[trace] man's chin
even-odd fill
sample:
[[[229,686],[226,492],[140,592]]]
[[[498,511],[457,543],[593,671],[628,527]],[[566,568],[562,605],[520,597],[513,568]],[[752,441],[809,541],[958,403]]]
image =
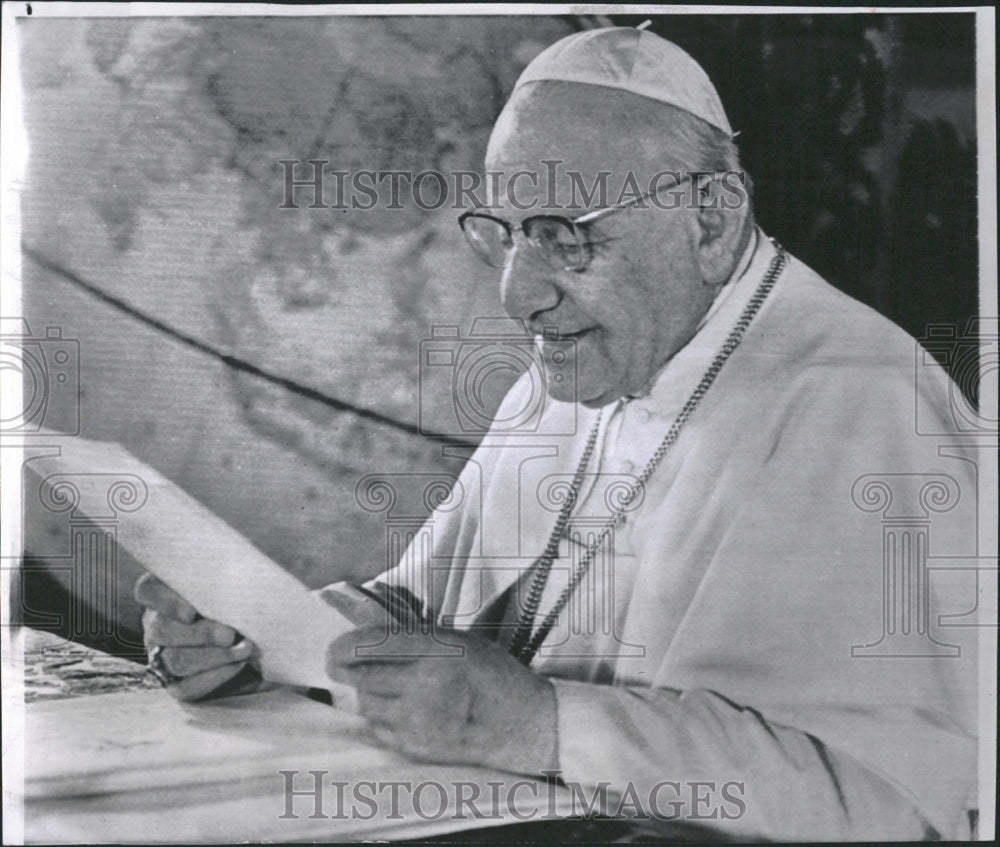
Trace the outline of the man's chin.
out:
[[[550,382],[547,385],[547,392],[550,398],[558,402],[577,403],[587,408],[601,408],[618,398],[612,391],[602,391],[598,388],[583,386],[576,384],[554,384]]]
[[[579,400],[580,405],[590,409],[596,409],[604,407],[618,399],[617,397],[608,393],[592,399],[584,400]]]

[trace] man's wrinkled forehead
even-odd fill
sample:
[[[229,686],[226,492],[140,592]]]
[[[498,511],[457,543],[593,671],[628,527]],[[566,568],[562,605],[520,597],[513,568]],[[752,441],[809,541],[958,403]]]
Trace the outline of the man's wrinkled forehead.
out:
[[[640,107],[623,93],[581,84],[558,82],[541,82],[519,88],[504,107],[494,126],[487,149],[486,160],[489,167],[525,164],[525,159],[581,157],[589,153],[600,157],[622,151],[627,148],[620,136],[629,134],[629,127],[621,124],[626,121],[634,126]]]
[[[556,169],[560,174],[577,173],[588,184],[602,172],[617,175],[642,167],[643,161],[652,159],[649,141],[639,129],[643,123],[641,112],[648,107],[642,98],[622,92],[581,84],[558,82],[541,82],[519,88],[507,103],[496,122],[487,147],[486,168],[488,172],[501,173],[501,184],[520,172],[532,172],[542,184]],[[559,162],[558,169],[547,163]],[[544,192],[546,187],[540,183],[539,191]]]

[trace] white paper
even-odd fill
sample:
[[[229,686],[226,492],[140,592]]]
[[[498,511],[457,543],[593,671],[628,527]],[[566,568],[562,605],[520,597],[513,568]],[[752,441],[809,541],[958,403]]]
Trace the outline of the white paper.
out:
[[[116,496],[118,541],[139,563],[183,596],[205,617],[228,624],[258,645],[264,678],[278,683],[324,688],[338,695],[338,706],[345,706],[345,695],[353,690],[331,680],[325,672],[325,655],[329,643],[355,626],[213,513],[152,468],[145,465],[117,445],[57,436],[62,454],[30,460],[26,463],[26,502],[39,498],[26,511],[26,527],[61,517],[37,505],[67,498],[76,502],[71,513],[94,518],[105,516]]]

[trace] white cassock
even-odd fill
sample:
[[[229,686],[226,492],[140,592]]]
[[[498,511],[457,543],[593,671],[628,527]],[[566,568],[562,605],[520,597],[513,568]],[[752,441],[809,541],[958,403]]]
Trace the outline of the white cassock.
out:
[[[554,680],[558,703],[559,761],[563,779],[592,787],[605,782],[665,815],[679,795],[663,781],[742,784],[743,811],[714,801],[686,806],[679,817],[716,827],[723,833],[786,839],[900,839],[968,836],[977,787],[975,628],[970,617],[941,622],[940,616],[965,614],[976,606],[976,586],[969,572],[924,567],[976,552],[975,467],[950,438],[921,433],[952,433],[949,378],[898,327],[836,290],[792,257],[762,309],[628,516],[598,556],[532,665]],[[551,400],[531,428],[495,428],[472,456],[453,451],[464,467],[451,498],[437,509],[396,567],[378,580],[411,589],[440,623],[461,628],[512,625],[535,559],[542,553],[598,412]],[[741,275],[723,289],[702,329],[663,369],[648,395],[606,406],[581,498],[539,606],[542,615],[552,607],[590,533],[602,527],[620,487],[642,471],[761,281],[776,250],[761,236]],[[506,398],[496,420],[514,420],[539,388],[523,378]]]

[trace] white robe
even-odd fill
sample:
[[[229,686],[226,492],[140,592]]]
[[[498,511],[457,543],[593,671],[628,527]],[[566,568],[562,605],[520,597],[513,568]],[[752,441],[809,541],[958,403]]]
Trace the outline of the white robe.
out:
[[[969,556],[975,549],[975,473],[957,448],[939,456],[938,446],[955,442],[918,433],[917,428],[949,434],[949,380],[905,332],[832,287],[792,257],[772,293],[614,539],[613,550],[598,556],[532,666],[553,679],[557,695],[559,762],[563,779],[591,788],[603,782],[644,802],[662,781],[742,782],[745,813],[701,820],[724,833],[786,839],[914,839],[936,832],[945,837],[967,837],[976,794],[976,629],[938,626],[938,615],[964,613],[975,606],[975,585],[967,572],[933,571],[926,582],[905,571],[886,589],[883,559],[902,538],[930,538],[930,556]],[[437,509],[398,564],[378,581],[410,587],[439,622],[461,628],[480,626],[543,551],[558,513],[558,485],[571,479],[597,412],[550,400],[530,432],[495,429],[466,463],[451,498]],[[601,525],[608,497],[644,467],[763,277],[776,249],[763,237],[745,274],[729,286],[697,336],[665,366],[648,396],[608,406],[573,525],[581,533]],[[902,583],[917,586],[931,629],[922,635],[898,605]],[[496,420],[513,419],[538,389],[523,378],[506,398]],[[566,582],[572,558],[558,559],[539,607],[544,615]],[[688,804],[680,815],[688,821],[713,810]],[[886,626],[896,626],[896,639],[858,651],[879,641]],[[563,539],[562,556],[579,554],[580,545]],[[897,653],[953,653],[959,656],[901,656]],[[883,509],[878,497],[888,488],[893,500]],[[469,456],[455,449],[457,467]],[[661,805],[677,797],[664,790]]]

